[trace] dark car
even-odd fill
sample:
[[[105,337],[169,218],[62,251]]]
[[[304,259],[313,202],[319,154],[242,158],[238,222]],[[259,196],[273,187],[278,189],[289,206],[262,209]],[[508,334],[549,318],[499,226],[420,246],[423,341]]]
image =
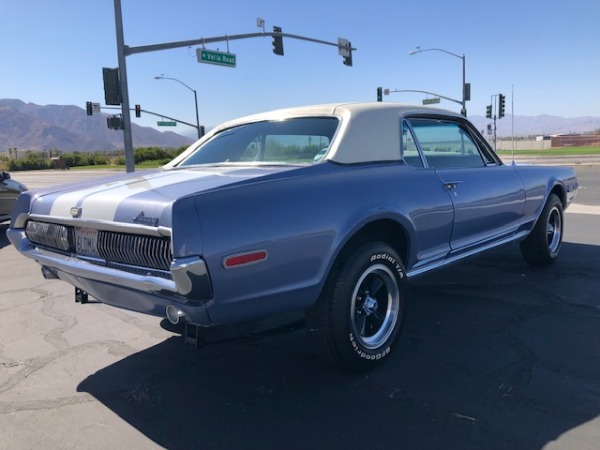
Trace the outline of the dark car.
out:
[[[77,287],[81,300],[83,290],[104,303],[202,327],[240,322],[282,312],[306,311],[307,325],[323,355],[352,370],[367,370],[388,358],[402,325],[406,280],[509,242],[520,242],[522,254],[531,265],[551,265],[560,254],[563,232],[563,213],[576,195],[578,184],[572,168],[505,165],[469,121],[458,114],[441,109],[386,103],[360,103],[313,106],[269,112],[219,125],[161,170],[82,185],[24,194],[18,199],[8,236],[17,249],[40,264],[45,277],[61,279]]]
[[[8,172],[0,171],[0,223],[10,219],[11,218],[11,214],[17,198],[20,194],[28,189],[22,184],[12,179]]]

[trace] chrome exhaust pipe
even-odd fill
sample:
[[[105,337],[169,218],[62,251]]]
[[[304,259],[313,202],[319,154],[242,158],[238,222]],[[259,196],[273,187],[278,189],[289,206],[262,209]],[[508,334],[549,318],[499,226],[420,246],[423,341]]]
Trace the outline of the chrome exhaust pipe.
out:
[[[41,269],[42,274],[45,279],[58,279],[58,277],[54,271],[53,271],[49,268],[45,266],[42,266]]]
[[[172,325],[177,325],[182,317],[186,317],[183,311],[172,305],[168,305],[166,308],[166,317]]]

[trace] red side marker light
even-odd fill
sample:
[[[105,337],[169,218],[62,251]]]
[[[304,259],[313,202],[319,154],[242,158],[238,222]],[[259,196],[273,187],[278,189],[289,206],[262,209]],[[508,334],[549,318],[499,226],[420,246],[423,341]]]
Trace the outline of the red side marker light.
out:
[[[246,253],[229,256],[224,258],[223,262],[223,266],[227,269],[241,266],[245,265],[259,262],[267,259],[267,252],[264,250],[259,250]]]

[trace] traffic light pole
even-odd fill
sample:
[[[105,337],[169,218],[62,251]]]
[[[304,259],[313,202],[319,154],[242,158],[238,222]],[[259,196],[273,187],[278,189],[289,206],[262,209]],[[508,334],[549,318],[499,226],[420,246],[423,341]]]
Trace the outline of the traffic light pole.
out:
[[[494,142],[494,151],[496,151],[497,147],[497,127],[496,122],[497,118],[495,114],[493,118],[494,122],[494,126],[493,124],[494,130],[494,136],[493,134]]]
[[[466,58],[464,54],[458,58],[462,59],[462,99],[461,106],[462,104],[461,113],[464,117],[467,117],[467,112],[466,105],[467,95],[466,72]],[[470,92],[469,95],[470,97]]]
[[[490,105],[486,106],[486,118],[491,119],[493,114],[493,133],[494,151],[496,150],[497,132],[496,119],[502,119],[505,115],[505,96],[502,94],[495,95],[491,95]]]
[[[496,151],[497,145],[497,117],[496,112],[497,110],[496,105],[496,101],[497,95],[492,95],[491,98],[490,104],[492,107],[493,111],[493,147],[494,151]]]
[[[410,52],[409,51],[409,55],[414,55],[422,52],[435,51],[442,52],[462,60],[462,100],[456,102],[461,104],[461,115],[467,117],[466,101],[470,99],[470,83],[466,83],[466,57],[464,53],[462,56],[444,49],[438,48],[422,49],[418,46],[416,49]]]
[[[121,4],[120,0],[114,0],[116,32],[119,72],[121,87],[121,109],[123,121],[124,145],[126,168],[126,172],[134,172],[134,158],[132,138],[131,122],[128,89],[124,37],[122,15]]]
[[[202,137],[201,127],[200,127],[198,107],[197,91],[178,79],[170,77],[166,77],[163,75],[153,77],[158,80],[161,79],[170,80],[175,81],[187,88],[189,90],[193,92],[194,96],[195,106],[196,121],[196,125],[198,140]]]
[[[415,92],[419,93],[423,93],[429,95],[433,95],[433,96],[442,98],[446,100],[454,102],[458,104],[463,105],[463,101],[444,96],[439,94],[427,91],[419,90],[400,90],[396,89],[394,90],[385,89],[384,92],[385,95],[389,95],[391,93]]]
[[[193,46],[235,40],[269,36],[284,37],[312,42],[327,45],[334,46],[341,50],[346,50],[353,51],[358,49],[353,47],[344,45],[338,42],[331,42],[304,36],[281,32],[258,32],[254,33],[231,35],[226,35],[222,36],[166,43],[132,47],[126,46],[124,50],[126,56],[134,54]],[[114,0],[116,2],[121,0]]]
[[[162,114],[143,109],[140,108],[140,112],[162,118],[189,126],[196,129],[196,125],[191,123]],[[102,109],[101,110],[119,109],[119,110],[123,108],[119,107],[116,107],[104,106],[100,108]],[[202,127],[200,126],[198,127],[199,131],[199,135],[201,133]]]
[[[118,60],[122,100],[122,111],[126,168],[127,172],[134,172],[134,160],[131,127],[131,122],[125,57],[133,54],[157,51],[212,43],[267,36],[284,37],[312,42],[337,47],[343,57],[344,65],[351,65],[352,57],[351,51],[355,50],[347,40],[341,38],[336,43],[303,36],[280,32],[264,32],[214,37],[158,44],[132,47],[125,45],[124,40],[121,0],[114,0]]]

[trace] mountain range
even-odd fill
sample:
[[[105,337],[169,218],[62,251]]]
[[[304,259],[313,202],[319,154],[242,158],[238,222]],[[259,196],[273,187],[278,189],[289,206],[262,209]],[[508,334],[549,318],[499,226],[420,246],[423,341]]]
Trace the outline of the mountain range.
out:
[[[26,103],[17,99],[0,99],[0,152],[13,148],[21,150],[39,150],[58,149],[64,152],[104,150],[114,150],[123,149],[123,133],[108,128],[106,118],[110,115],[102,113],[95,113],[91,116],[87,115],[85,109],[72,105],[39,105],[32,103]],[[175,148],[191,144],[194,140],[170,131],[162,132],[150,127],[143,127],[132,123],[133,147],[152,147]]]
[[[600,117],[592,116],[584,116],[572,118],[566,118],[558,116],[547,115],[529,116],[522,116],[514,115],[514,136],[523,138],[535,136],[565,134],[578,134],[591,133],[600,134]],[[498,137],[509,137],[513,135],[513,117],[509,114],[503,118],[496,120],[497,134]],[[488,119],[483,116],[472,115],[467,118],[476,126],[478,130],[487,133],[487,124],[492,123],[493,119]]]
[[[107,114],[99,113],[89,116],[83,108],[72,105],[39,105],[15,99],[0,99],[0,152],[4,152],[11,148],[22,150],[39,150],[58,149],[64,152],[104,150],[117,150],[123,148],[123,134],[107,128]],[[497,137],[510,137],[514,131],[514,136],[523,137],[542,135],[589,133],[600,129],[600,117],[588,116],[573,118],[566,118],[548,115],[528,116],[508,116],[496,121]],[[170,131],[162,132],[150,127],[143,127],[132,122],[133,147],[152,147],[175,148],[191,144],[194,139]],[[477,114],[468,117],[480,131],[487,133],[487,125],[493,121]]]

